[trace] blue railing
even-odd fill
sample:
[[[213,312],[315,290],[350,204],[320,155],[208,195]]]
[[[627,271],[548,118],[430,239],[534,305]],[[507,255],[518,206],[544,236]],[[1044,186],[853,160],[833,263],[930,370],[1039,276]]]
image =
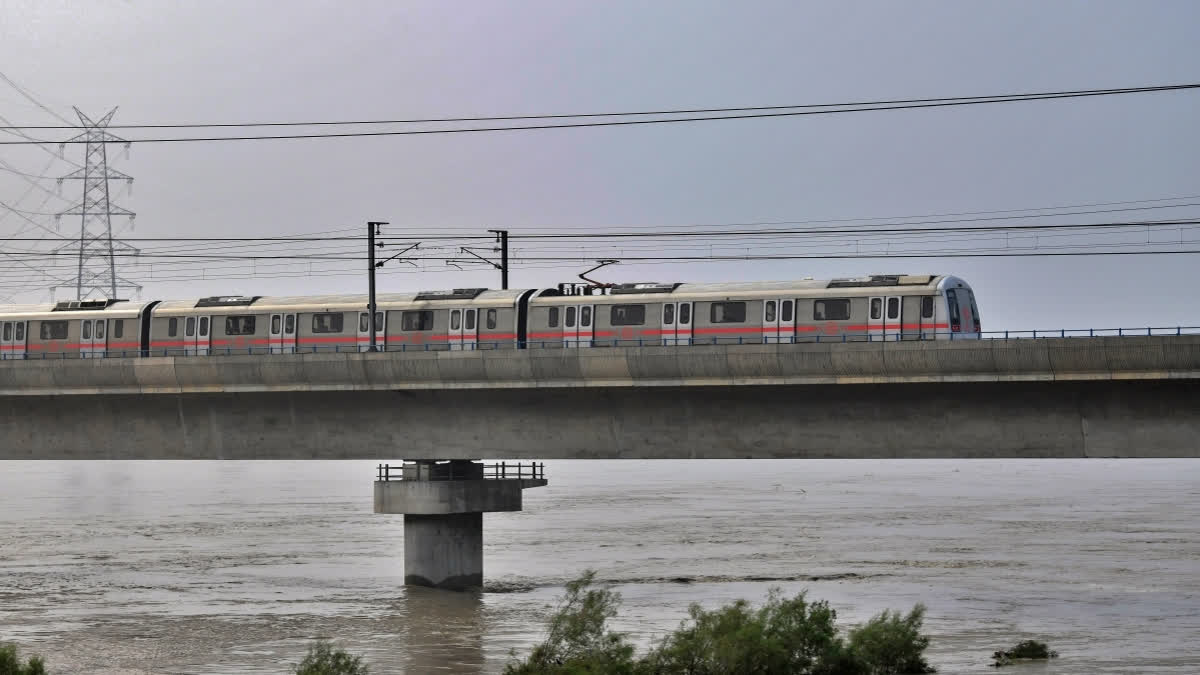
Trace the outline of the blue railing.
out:
[[[943,331],[907,332],[887,334],[868,333],[766,337],[732,337],[726,336],[679,338],[597,339],[589,340],[528,340],[523,343],[525,349],[545,349],[673,346],[677,347],[746,344],[774,344],[891,342],[931,340],[1009,340],[1200,335],[1200,326],[1178,326],[1174,327],[1104,328],[992,331],[978,333],[960,333]],[[78,351],[49,352],[34,350],[21,354],[0,352],[0,360],[80,359],[84,358],[159,357],[252,355],[284,356],[289,354],[336,353],[358,353],[366,350],[356,345],[313,345],[286,348],[272,347],[208,347],[205,354],[190,348],[111,350],[101,353],[82,354]],[[418,345],[402,344],[380,345],[380,351],[405,352],[451,351],[449,343],[426,343]],[[462,344],[462,351],[512,350],[515,346],[513,339]]]

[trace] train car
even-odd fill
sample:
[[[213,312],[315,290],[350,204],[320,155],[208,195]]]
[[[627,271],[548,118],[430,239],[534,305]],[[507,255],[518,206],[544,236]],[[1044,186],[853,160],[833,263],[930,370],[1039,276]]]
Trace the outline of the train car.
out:
[[[529,348],[588,348],[632,345],[743,344],[830,340],[920,340],[977,337],[982,327],[973,290],[959,277],[939,275],[877,275],[844,279],[732,283],[642,283],[600,287],[569,283],[554,289],[491,290],[475,288],[379,295],[374,320],[377,349],[440,351]],[[366,351],[370,344],[371,321],[362,295],[322,295],[289,297],[223,296],[168,302],[91,301],[0,307],[0,358],[205,355],[227,353],[273,354],[322,351]]]
[[[513,349],[517,347],[523,334],[525,299],[535,291],[526,289],[502,290],[489,290],[481,288],[461,288],[442,291],[424,291],[416,294],[407,301],[386,305],[388,323],[387,350],[444,350]]]
[[[115,300],[97,300],[93,301],[65,301],[50,305],[27,305],[0,308],[0,358],[99,358],[107,356],[137,356],[141,345],[141,328],[150,303]]]
[[[764,343],[842,339],[849,341],[947,339],[976,336],[982,328],[972,289],[958,277],[926,275],[878,275],[856,278],[778,282],[680,284],[620,284],[598,296],[593,289],[567,287],[542,291],[530,301],[528,330],[529,346],[556,348],[604,347],[623,344]]]
[[[160,303],[152,313],[149,350],[154,354],[203,355],[213,353],[279,353],[333,351],[367,351],[370,346],[370,324],[364,296],[350,295],[282,297],[224,296]],[[376,347],[379,351],[416,349],[428,351],[469,350],[480,348],[516,348],[518,335],[519,299],[532,291],[492,291],[476,288],[403,294],[379,294],[376,299],[377,310],[375,315]]]

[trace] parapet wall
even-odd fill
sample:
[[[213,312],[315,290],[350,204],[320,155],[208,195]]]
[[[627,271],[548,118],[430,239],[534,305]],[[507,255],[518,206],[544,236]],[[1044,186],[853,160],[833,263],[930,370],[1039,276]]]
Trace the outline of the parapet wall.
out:
[[[445,352],[329,353],[0,361],[0,396],[49,396],[102,394],[177,394],[465,389],[846,384],[885,384],[938,382],[993,382],[1200,378],[1200,335],[1074,338],[922,342],[820,343],[463,351]]]

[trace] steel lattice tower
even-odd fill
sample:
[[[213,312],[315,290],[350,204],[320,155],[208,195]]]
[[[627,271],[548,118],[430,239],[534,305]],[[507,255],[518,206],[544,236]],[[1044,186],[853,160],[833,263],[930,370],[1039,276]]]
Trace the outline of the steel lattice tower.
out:
[[[109,181],[114,179],[132,182],[132,177],[108,167],[107,145],[111,143],[127,144],[125,140],[110,134],[106,129],[115,113],[116,108],[95,122],[75,107],[84,131],[67,143],[87,143],[84,166],[60,178],[59,182],[66,180],[81,180],[83,184],[83,196],[80,202],[62,212],[58,216],[81,216],[81,225],[79,239],[61,247],[56,251],[78,251],[77,275],[74,280],[66,279],[60,280],[53,289],[74,287],[77,301],[95,297],[118,299],[118,287],[140,292],[141,286],[118,275],[114,252],[138,254],[138,249],[113,238],[112,221],[113,216],[134,218],[134,213],[115,204],[110,199]]]

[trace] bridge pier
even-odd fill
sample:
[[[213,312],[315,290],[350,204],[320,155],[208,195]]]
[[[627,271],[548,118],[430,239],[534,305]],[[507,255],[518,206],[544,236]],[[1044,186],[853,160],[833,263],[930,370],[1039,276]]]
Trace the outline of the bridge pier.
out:
[[[433,460],[405,461],[402,466],[380,465],[374,488],[374,512],[404,515],[405,584],[457,590],[481,587],[483,582],[483,513],[522,510],[522,489],[547,485],[541,463],[519,464],[504,463],[485,465],[469,460],[455,460],[439,463]]]

